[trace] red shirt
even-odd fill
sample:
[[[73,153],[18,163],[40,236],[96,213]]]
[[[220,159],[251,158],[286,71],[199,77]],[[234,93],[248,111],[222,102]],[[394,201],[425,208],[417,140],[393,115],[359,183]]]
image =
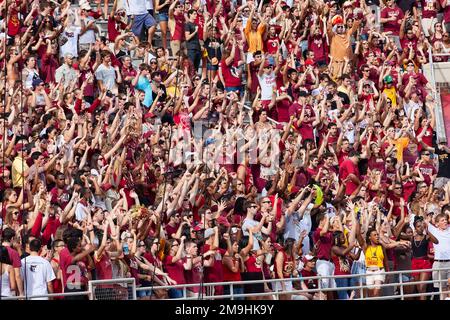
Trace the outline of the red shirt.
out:
[[[171,40],[176,40],[180,41],[184,40],[184,26],[185,20],[183,12],[182,14],[174,15],[175,21],[175,28],[174,33]]]
[[[225,59],[222,59],[220,63],[220,67],[222,71],[223,78],[225,83],[225,87],[237,87],[241,86],[241,79],[237,76],[234,65],[230,65],[230,66],[226,64]]]
[[[50,54],[44,53],[41,59],[40,75],[42,79],[45,83],[55,82],[55,75],[56,71],[59,66],[57,58],[54,55]]]
[[[71,254],[67,248],[64,248],[60,253],[60,266],[62,273],[63,284],[66,288],[68,280],[71,285],[77,285],[82,284],[87,285],[88,279],[86,276],[88,271],[86,265],[84,261],[80,261],[75,264],[73,262],[73,258]]]
[[[241,275],[239,271],[237,272],[233,272],[224,264],[222,265],[223,273],[223,280],[226,281],[241,281]],[[240,268],[239,266],[240,264],[239,260],[234,259],[234,257],[232,257],[232,264],[236,267],[238,267],[238,271]]]
[[[422,18],[434,18],[436,17],[438,12],[437,7],[437,1],[435,0],[421,0],[422,12]]]
[[[437,174],[437,171],[434,165],[430,164],[419,164],[419,165],[415,167],[418,167],[422,174],[425,180],[424,182],[428,185],[432,184],[431,183],[431,178],[432,176]]]
[[[323,260],[330,260],[331,258],[332,238],[333,240],[332,232],[328,231],[323,236],[319,236],[322,229],[319,227],[314,231],[313,236],[313,242],[316,243],[320,240],[320,243],[317,252],[317,258]]]
[[[108,36],[109,41],[114,42],[116,39],[120,34],[120,30],[125,30],[127,26],[124,22],[117,23],[114,17],[109,17],[108,20],[107,24]]]
[[[17,251],[9,246],[6,246],[13,268],[20,268],[21,266],[21,260],[19,255]]]
[[[349,159],[348,159],[344,161],[340,164],[340,166],[339,173],[341,181],[345,180],[350,174],[354,174],[356,177],[360,178],[358,166],[355,164]],[[357,188],[359,186],[349,179],[345,184],[346,188],[346,195],[351,195]]]
[[[428,126],[424,135],[422,138],[422,140],[427,146],[432,147],[432,143],[433,129],[429,126]],[[422,132],[424,128],[421,125],[416,131],[416,136],[417,136]],[[422,150],[422,146],[420,143],[418,146],[418,150],[419,152]]]
[[[327,54],[327,46],[326,39],[322,36],[324,35],[316,35],[318,36],[314,36],[308,37],[308,49],[314,52],[314,58],[315,62],[319,61],[323,61],[326,60]]]
[[[169,276],[171,278],[177,282],[177,284],[184,284],[186,283],[185,279],[184,274],[183,260],[181,259],[173,263],[173,257],[171,256],[166,256],[163,262],[165,269]]]
[[[204,271],[205,281],[208,282],[222,282],[223,280],[222,256],[227,251],[223,249],[218,248],[220,249],[217,249],[215,255],[210,256],[209,259],[214,259],[214,264],[210,267],[205,267]],[[205,244],[202,249],[202,253],[205,253],[210,250],[210,246],[207,244]]]
[[[278,51],[280,44],[280,40],[278,36],[276,35],[272,37],[269,36],[265,42],[265,44],[266,52],[269,54],[276,54],[277,50]]]
[[[383,23],[384,31],[385,32],[392,31],[393,35],[399,35],[400,27],[401,20],[403,19],[404,15],[402,11],[399,7],[395,5],[393,8],[385,7],[381,12],[381,18],[385,18],[394,17],[396,18],[396,20]]]
[[[111,260],[108,253],[104,250],[101,258],[100,261],[95,261],[95,263],[97,274],[97,279],[100,280],[104,280],[111,279],[113,278]]]

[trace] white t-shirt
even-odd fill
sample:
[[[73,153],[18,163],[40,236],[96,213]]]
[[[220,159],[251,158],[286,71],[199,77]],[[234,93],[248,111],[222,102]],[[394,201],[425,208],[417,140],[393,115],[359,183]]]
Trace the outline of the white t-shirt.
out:
[[[249,236],[249,234],[248,229],[256,226],[260,223],[252,219],[245,218],[243,221],[242,227],[243,235],[245,236]],[[260,247],[258,239],[262,239],[262,235],[261,231],[257,233],[255,234],[253,234],[254,240],[253,244],[253,248],[252,250],[256,251],[260,249]]]
[[[274,72],[269,73],[271,74],[265,74],[263,73],[260,77],[258,74],[258,79],[260,84],[261,90],[261,100],[271,100],[274,88],[276,81],[275,83],[276,78]]]
[[[147,5],[146,1],[140,0],[127,0],[129,1],[124,1],[125,6],[127,11],[127,15],[140,15],[148,13],[147,10]]]
[[[84,34],[80,35],[79,39],[79,43],[82,44],[94,44],[96,40],[95,37],[95,31],[93,30],[87,30]],[[89,16],[85,18],[81,18],[84,20],[85,25],[86,25],[91,21],[95,21],[95,19],[93,17]]]
[[[116,73],[113,67],[111,66],[108,67],[103,64],[101,64],[97,69],[95,73],[97,80],[102,80],[103,84],[107,89],[108,90],[112,90],[115,88],[116,82]]]
[[[433,244],[435,252],[435,260],[450,260],[450,227],[446,227],[448,228],[446,230],[442,230],[437,228],[430,223],[428,225],[428,231],[440,242],[437,244]]]
[[[52,267],[49,261],[39,256],[28,256],[21,260],[22,265],[21,270],[22,279],[24,279],[24,287],[28,296],[35,295],[43,295],[48,294],[47,283],[55,279],[56,278]],[[48,298],[42,297],[40,298],[34,298],[34,300],[48,300]]]
[[[78,57],[78,36],[81,32],[81,28],[73,25],[64,30],[64,31],[61,36],[67,38],[67,42],[62,46],[60,48],[60,57],[63,57],[68,53],[72,54],[74,57]]]

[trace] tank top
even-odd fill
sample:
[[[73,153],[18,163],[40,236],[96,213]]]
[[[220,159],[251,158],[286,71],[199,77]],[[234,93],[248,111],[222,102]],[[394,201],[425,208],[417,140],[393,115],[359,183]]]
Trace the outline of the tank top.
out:
[[[12,296],[11,290],[10,287],[10,282],[9,273],[6,269],[1,276],[1,296],[4,297],[8,297]]]
[[[292,275],[294,268],[294,262],[292,257],[287,255],[287,253],[283,251],[279,251],[283,253],[283,271],[282,269],[283,277],[286,278],[290,278]],[[278,278],[279,278],[278,273],[277,264],[275,263],[274,267],[275,273],[275,277]]]
[[[427,240],[425,235],[424,237],[421,241],[417,241],[413,239],[412,244],[412,257],[415,258],[420,258],[425,257],[425,259],[428,259],[427,255],[428,247],[429,240]]]
[[[223,280],[226,281],[241,281],[241,276],[240,272],[233,272],[224,264],[222,265],[223,273]],[[240,262],[235,260],[236,259],[232,258],[232,264],[235,266],[239,266]],[[222,264],[224,260],[225,259],[222,259]]]
[[[381,244],[376,246],[377,247],[369,246],[368,246],[365,252],[366,262],[366,267],[379,267],[380,269],[384,267],[383,261],[384,259],[384,255]]]

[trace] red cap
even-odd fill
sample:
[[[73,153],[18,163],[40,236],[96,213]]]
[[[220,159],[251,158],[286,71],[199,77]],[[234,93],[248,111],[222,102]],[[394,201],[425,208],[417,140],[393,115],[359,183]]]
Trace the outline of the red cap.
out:
[[[334,26],[338,24],[343,24],[343,20],[342,16],[338,15],[337,15],[333,17],[332,20],[332,25]]]
[[[264,64],[264,67],[267,67],[272,65],[272,62],[271,64],[269,60],[266,60]]]
[[[200,224],[198,224],[192,229],[197,232],[202,230],[202,226],[201,228]]]
[[[154,114],[155,113],[149,112],[144,115],[144,119],[153,118],[157,116]]]

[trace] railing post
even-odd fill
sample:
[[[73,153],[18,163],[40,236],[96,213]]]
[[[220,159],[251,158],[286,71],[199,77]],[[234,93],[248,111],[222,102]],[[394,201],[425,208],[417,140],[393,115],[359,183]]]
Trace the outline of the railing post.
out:
[[[403,271],[399,274],[399,278],[400,292],[401,300],[404,300],[404,292],[403,283],[403,279],[402,274],[403,276]]]
[[[360,299],[363,299],[364,298],[364,294],[363,279],[363,274],[358,274],[359,279],[360,295]]]
[[[321,282],[322,280],[322,276],[320,276],[318,283],[319,296],[321,297],[322,295],[322,291],[321,293],[322,286]]]
[[[234,300],[234,287],[232,282],[230,285],[230,288],[231,300]]]
[[[89,299],[90,300],[94,300],[94,296],[93,287],[92,281],[89,281],[88,283]]]
[[[442,284],[441,273],[441,272],[438,268],[438,273],[439,289],[439,300],[443,300]]]
[[[183,287],[183,298],[186,299],[187,297],[187,288],[185,287]]]
[[[133,277],[132,288],[132,300],[137,300],[136,282],[136,281]]]

